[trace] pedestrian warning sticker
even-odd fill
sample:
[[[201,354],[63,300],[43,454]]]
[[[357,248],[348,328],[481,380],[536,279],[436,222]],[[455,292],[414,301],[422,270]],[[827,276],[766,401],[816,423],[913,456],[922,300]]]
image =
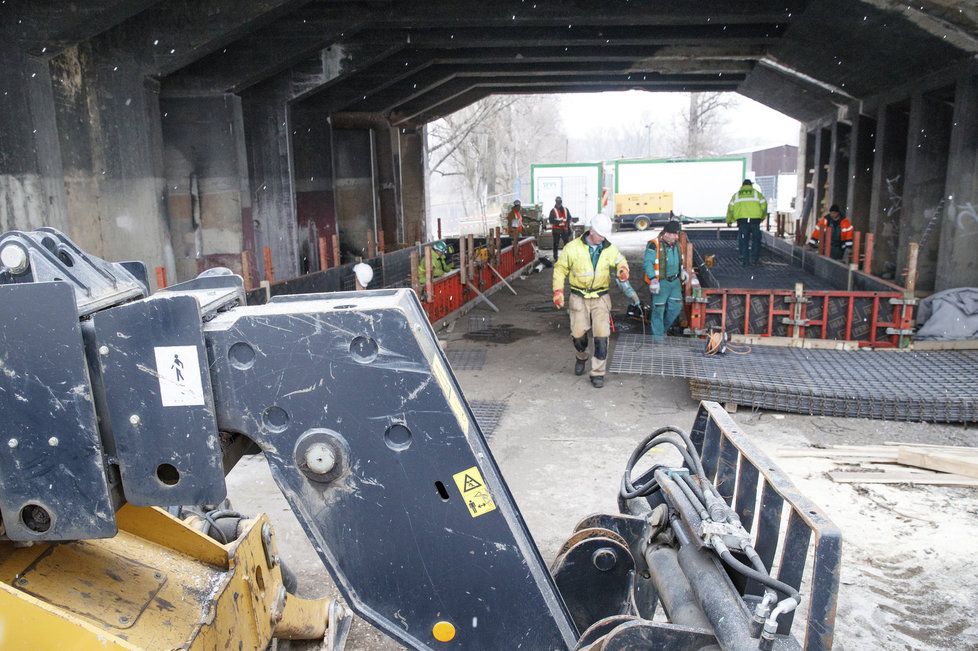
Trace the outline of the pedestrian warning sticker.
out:
[[[473,519],[496,509],[494,502],[476,465],[467,470],[454,474],[453,478]]]
[[[198,356],[198,348],[193,346],[154,347],[157,376],[159,381],[161,401],[163,407],[205,405]]]

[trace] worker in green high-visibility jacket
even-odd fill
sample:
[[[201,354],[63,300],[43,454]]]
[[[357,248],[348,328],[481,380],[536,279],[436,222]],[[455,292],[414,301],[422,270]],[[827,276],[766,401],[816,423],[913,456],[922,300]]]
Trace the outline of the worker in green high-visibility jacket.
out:
[[[439,240],[432,244],[432,279],[438,278],[454,270],[454,268],[448,259],[451,249],[444,240]],[[423,282],[426,277],[426,265],[425,258],[421,257],[418,267],[418,273],[419,279]]]
[[[728,205],[726,220],[728,227],[736,222],[738,229],[738,245],[741,264],[745,267],[759,264],[762,237],[761,232],[761,223],[767,216],[767,200],[761,192],[754,187],[750,179],[745,179],[740,189],[733,194]]]

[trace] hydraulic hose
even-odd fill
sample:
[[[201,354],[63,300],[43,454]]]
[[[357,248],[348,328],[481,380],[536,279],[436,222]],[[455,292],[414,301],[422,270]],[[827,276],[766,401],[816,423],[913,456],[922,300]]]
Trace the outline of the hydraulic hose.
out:
[[[731,553],[724,545],[718,552],[721,559],[732,569],[738,573],[746,577],[754,580],[800,603],[800,594],[796,589],[785,583],[775,579],[765,572],[761,572],[740,562]]]

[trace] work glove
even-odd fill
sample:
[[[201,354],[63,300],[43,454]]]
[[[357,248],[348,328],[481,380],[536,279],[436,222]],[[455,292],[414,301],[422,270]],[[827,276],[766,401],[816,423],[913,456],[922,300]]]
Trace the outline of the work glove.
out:
[[[651,294],[655,295],[660,292],[660,284],[658,279],[652,279],[649,286]]]
[[[629,269],[627,265],[622,265],[617,268],[617,276],[620,281],[625,282],[629,281]]]
[[[553,291],[553,303],[555,308],[559,310],[563,308],[565,304],[564,293],[562,289],[557,289]]]

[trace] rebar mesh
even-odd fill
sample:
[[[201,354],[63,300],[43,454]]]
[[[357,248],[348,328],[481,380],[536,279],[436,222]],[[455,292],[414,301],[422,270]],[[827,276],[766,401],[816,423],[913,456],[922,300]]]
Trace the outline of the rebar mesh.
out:
[[[493,434],[501,418],[505,411],[506,405],[505,401],[489,400],[471,400],[469,405],[478,424],[484,435],[488,438]]]
[[[840,289],[827,280],[811,273],[794,263],[786,256],[768,247],[763,247],[758,266],[743,267],[740,262],[737,240],[702,236],[698,237],[691,236],[690,240],[693,244],[695,262],[698,274],[704,287],[762,289],[793,289],[796,283],[802,283],[807,290],[817,290]],[[706,256],[715,256],[715,266],[708,268],[703,264]]]
[[[765,347],[756,346],[747,354],[703,355],[704,341],[674,338],[659,342],[637,335],[621,335],[616,342],[608,368],[612,373],[689,378],[692,397],[804,414],[936,422],[977,422],[978,416],[978,351],[844,351]]]
[[[446,356],[451,366],[454,371],[465,370],[482,370],[485,364],[486,358],[486,348],[455,348],[446,351]]]

